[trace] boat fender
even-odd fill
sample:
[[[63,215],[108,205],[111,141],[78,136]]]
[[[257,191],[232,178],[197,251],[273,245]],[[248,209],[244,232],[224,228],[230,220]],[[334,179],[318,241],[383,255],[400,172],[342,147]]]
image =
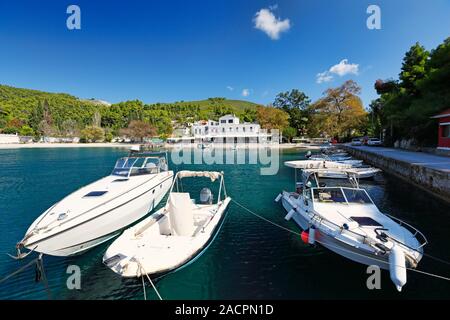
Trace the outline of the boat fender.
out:
[[[389,255],[389,265],[390,277],[399,292],[401,291],[403,286],[407,283],[407,273],[405,261],[405,256],[403,251],[395,244]]]
[[[285,220],[289,221],[292,217],[295,212],[296,212],[295,208],[291,209],[287,214],[286,213]]]
[[[313,244],[315,243],[315,228],[312,226],[309,230],[309,232],[308,243],[312,245]]]
[[[309,233],[306,231],[302,231],[300,235],[301,236],[301,240],[306,244],[310,243],[309,242]]]
[[[282,196],[281,192],[280,194],[277,194],[279,195],[275,198],[275,202],[277,202],[278,203]]]

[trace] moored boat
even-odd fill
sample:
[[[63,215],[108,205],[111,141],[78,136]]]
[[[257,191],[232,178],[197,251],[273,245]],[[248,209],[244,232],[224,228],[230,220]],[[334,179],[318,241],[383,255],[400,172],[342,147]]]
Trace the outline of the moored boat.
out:
[[[416,268],[423,255],[423,249],[427,242],[425,236],[418,230],[400,219],[380,212],[366,191],[360,187],[355,177],[349,176],[353,187],[328,187],[319,181],[315,170],[300,170],[300,182],[296,182],[296,192],[283,191],[276,200],[281,200],[283,206],[287,212],[286,220],[292,219],[303,229],[302,238],[307,243],[318,243],[336,253],[356,262],[368,265],[375,265],[381,268],[389,270],[391,279],[399,292],[407,281],[407,268]]]
[[[161,276],[169,272],[176,271],[192,262],[202,254],[217,235],[223,223],[228,206],[231,199],[226,193],[223,177],[223,173],[206,171],[180,171],[176,175],[170,191],[166,205],[148,218],[128,229],[110,245],[103,257],[104,264],[116,273],[123,277],[138,277],[146,274],[154,278]],[[219,183],[216,200],[210,189],[205,187],[201,189],[198,201],[188,192],[184,192],[181,180],[187,178],[208,178],[214,183],[217,179]],[[188,188],[184,184],[184,189]]]
[[[135,152],[118,160],[111,174],[79,189],[64,198],[52,206],[43,213],[31,224],[24,237],[16,246],[17,250],[17,258],[22,258],[27,254],[20,252],[22,248],[54,256],[69,256],[83,252],[118,235],[124,228],[143,217],[159,203],[170,188],[173,178],[173,172],[168,170],[167,159],[165,153],[141,153]]]

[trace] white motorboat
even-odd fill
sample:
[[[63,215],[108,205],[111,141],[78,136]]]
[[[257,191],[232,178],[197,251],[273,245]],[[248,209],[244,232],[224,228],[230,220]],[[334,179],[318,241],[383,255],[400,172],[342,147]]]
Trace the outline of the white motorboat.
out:
[[[181,171],[176,174],[166,205],[148,218],[128,229],[110,245],[103,258],[103,263],[116,273],[124,277],[139,277],[146,274],[155,278],[179,269],[192,262],[203,253],[219,232],[224,220],[226,211],[231,198],[227,196],[222,173],[218,172],[198,171]],[[186,178],[209,178],[213,182],[219,179],[219,183],[216,200],[209,188],[201,188],[199,202],[191,198],[192,194],[182,191],[183,187],[181,180]],[[184,184],[184,189],[188,188]]]
[[[312,157],[308,159],[314,161],[327,161],[350,165],[354,167],[358,167],[363,165],[363,161],[361,160],[352,159],[349,157],[340,157],[334,158],[316,157]]]
[[[319,178],[343,179],[347,179],[351,175],[352,175],[359,179],[368,179],[372,178],[382,170],[372,167],[356,167],[358,168],[344,169],[313,169],[317,174]],[[304,169],[307,170],[309,169]]]
[[[339,179],[347,179],[350,173],[358,178],[372,178],[378,173],[382,170],[368,166],[364,166],[354,165],[350,163],[344,163],[335,161],[319,160],[297,160],[295,161],[289,161],[285,162],[285,165],[296,169],[306,169],[315,170],[319,177]]]
[[[327,161],[340,163],[344,164],[348,164],[354,166],[354,167],[361,166],[363,162],[362,160],[358,160],[352,159],[352,157],[351,156],[341,155],[337,155],[331,154],[333,155],[323,154],[311,154],[311,152],[308,152],[305,156],[306,159],[316,161]]]
[[[300,169],[350,169],[354,167],[352,164],[342,163],[334,161],[320,160],[295,160],[293,161],[289,161],[285,162],[286,166],[295,168]]]
[[[173,171],[168,170],[166,154],[161,153],[132,153],[127,157],[121,158],[117,161],[111,174],[105,177],[79,189],[52,206],[36,219],[29,228],[24,237],[16,246],[18,251],[17,258],[21,258],[28,255],[19,251],[23,248],[55,256],[68,256],[80,253],[110,239],[115,236],[124,228],[143,217],[159,203],[170,188],[173,178]]]
[[[287,212],[286,220],[292,219],[304,230],[301,235],[303,241],[312,244],[316,242],[336,253],[354,261],[368,265],[375,265],[381,268],[389,270],[391,279],[396,287],[400,291],[407,281],[407,268],[416,268],[423,255],[423,248],[427,243],[425,236],[418,230],[400,219],[380,212],[366,191],[360,188],[356,179],[351,177],[352,187],[326,187],[323,183],[319,183],[315,170],[301,170],[301,182],[296,183],[296,192],[283,191],[275,200],[280,201]]]

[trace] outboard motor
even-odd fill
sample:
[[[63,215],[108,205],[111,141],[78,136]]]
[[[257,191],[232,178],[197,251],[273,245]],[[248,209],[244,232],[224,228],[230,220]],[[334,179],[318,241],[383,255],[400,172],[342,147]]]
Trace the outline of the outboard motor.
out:
[[[309,159],[312,155],[311,151],[307,151],[306,155],[305,153],[305,158]]]
[[[212,204],[213,200],[213,196],[211,190],[208,188],[203,188],[200,192],[200,200],[201,204]]]

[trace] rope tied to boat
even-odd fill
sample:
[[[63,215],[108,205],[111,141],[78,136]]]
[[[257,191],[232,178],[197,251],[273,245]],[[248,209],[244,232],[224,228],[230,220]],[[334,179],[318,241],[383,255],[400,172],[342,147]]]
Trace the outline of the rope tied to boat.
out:
[[[137,263],[139,267],[138,272],[142,279],[142,283],[144,292],[144,299],[147,300],[144,277],[145,276],[153,288],[159,299],[160,300],[162,301],[163,300],[159,292],[148,274],[141,263],[137,258],[133,257],[130,261],[132,260],[136,262]]]
[[[301,235],[297,232],[272,221],[256,213],[233,199],[231,199],[234,203],[246,211],[257,217],[262,220],[265,221],[278,228],[293,234],[297,236]],[[394,266],[404,268],[408,270],[433,277],[444,280],[450,281],[450,277],[443,276],[420,270],[404,266],[398,265]],[[379,262],[389,265],[389,262],[373,257],[363,255],[359,253],[355,252],[342,248],[329,244],[327,245],[343,251],[365,257],[373,260]],[[315,241],[322,245],[321,241],[315,239]],[[443,262],[447,263],[446,261],[442,260]]]
[[[32,260],[25,265],[16,270],[8,275],[0,279],[0,284],[4,282],[34,265],[35,265],[36,269],[35,279],[37,283],[43,281],[47,294],[49,300],[53,299],[52,298],[51,292],[49,286],[47,277],[45,273],[43,261],[43,254],[41,253],[38,257]]]

